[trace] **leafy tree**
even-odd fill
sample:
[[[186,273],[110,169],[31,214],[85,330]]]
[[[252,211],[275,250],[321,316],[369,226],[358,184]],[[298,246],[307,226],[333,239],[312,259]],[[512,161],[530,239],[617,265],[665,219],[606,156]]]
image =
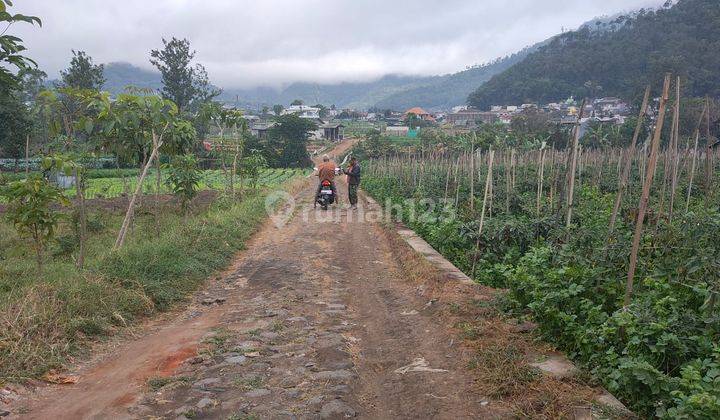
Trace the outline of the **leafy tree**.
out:
[[[259,178],[262,170],[268,166],[266,158],[263,155],[262,151],[253,148],[248,155],[242,159],[241,170],[242,174],[247,178],[254,189],[257,189]]]
[[[299,99],[296,99],[292,101],[290,105],[293,106],[299,106],[304,104],[303,100]]]
[[[18,96],[18,92],[8,89],[4,90],[0,89],[0,154],[6,157],[19,158],[23,156],[26,143],[26,137],[29,133],[32,124],[29,118],[28,111]]]
[[[268,131],[268,161],[271,166],[280,167],[289,167],[302,168],[311,166],[312,164],[307,148],[307,143],[310,133],[317,129],[317,125],[312,121],[300,117],[294,114],[288,114],[276,118],[276,125]]]
[[[0,0],[0,26],[3,30],[0,34],[0,89],[6,91],[17,82],[16,78],[7,66],[12,66],[19,70],[30,68],[37,65],[34,61],[24,56],[23,53],[26,49],[23,45],[21,39],[7,32],[11,25],[21,22],[42,25],[41,20],[37,17],[20,14],[11,14],[7,8],[14,4],[9,0]]]
[[[314,107],[319,109],[319,117],[322,119],[326,118],[329,113],[329,111],[327,107],[321,104],[317,104],[312,107]]]
[[[20,236],[31,239],[36,253],[38,269],[42,271],[44,251],[49,241],[53,238],[62,215],[52,207],[58,204],[67,204],[67,200],[60,190],[38,175],[34,175],[27,179],[14,182],[2,189],[2,195],[9,203],[6,209],[6,217],[14,225]]]
[[[162,76],[163,86],[162,93],[163,97],[174,102],[180,111],[184,110],[196,96],[197,92],[197,85],[195,77],[195,72],[190,64],[195,55],[195,51],[191,50],[189,41],[185,39],[180,40],[174,37],[169,41],[163,38],[163,50],[151,50],[151,57],[150,62],[157,67]]]
[[[41,92],[46,89],[46,84],[47,74],[41,70],[34,68],[26,68],[18,71],[18,76],[20,83],[20,98],[23,103],[34,103]]]
[[[195,93],[193,100],[199,104],[203,104],[211,101],[222,93],[222,90],[214,86],[210,83],[207,71],[203,65],[198,63],[193,70],[193,85]]]
[[[105,83],[104,72],[104,64],[95,65],[91,57],[87,55],[84,51],[78,51],[72,50],[73,57],[70,63],[70,67],[60,72],[61,76],[61,81],[57,86],[63,88],[69,87],[71,88],[93,90],[100,90]]]
[[[272,110],[273,108],[273,114],[274,112],[275,116],[280,116],[284,108],[282,105],[276,104],[277,105],[273,105]]]
[[[193,198],[197,196],[199,183],[201,179],[201,173],[198,167],[198,162],[196,157],[191,154],[174,156],[171,163],[165,166],[169,169],[169,174],[166,183],[172,189],[173,193],[180,201],[183,216],[187,217],[189,206]]]

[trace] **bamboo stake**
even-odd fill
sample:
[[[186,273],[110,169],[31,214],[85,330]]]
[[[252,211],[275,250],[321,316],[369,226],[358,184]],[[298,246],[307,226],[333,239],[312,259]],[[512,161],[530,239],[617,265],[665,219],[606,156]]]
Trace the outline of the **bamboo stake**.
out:
[[[614,229],[618,213],[621,206],[622,198],[624,191],[627,186],[632,164],[633,157],[644,119],[647,109],[650,93],[650,86],[647,86],[645,92],[634,134],[630,145],[625,154],[625,164],[622,171],[622,175],[619,181],[618,190],[609,225],[609,230],[611,233]],[[619,163],[617,167],[621,167]]]
[[[695,140],[693,149],[692,154],[692,160],[691,165],[689,182],[688,186],[685,210],[686,214],[689,210],[689,207],[696,165],[700,133],[700,129],[705,112],[707,112],[707,104],[703,109],[696,128],[695,133]]]
[[[678,172],[678,149],[679,137],[680,115],[680,98],[681,92],[680,88],[681,80],[678,75],[676,86],[676,93],[675,114],[678,118],[674,118],[674,122],[673,131],[674,131],[673,142],[671,146],[671,170],[672,168],[670,187],[671,189],[669,206],[668,223],[671,223],[673,219],[674,207],[676,193]]]
[[[473,257],[472,275],[474,277],[477,260],[477,255],[479,251],[480,239],[482,234],[484,223],[486,206],[491,185],[493,163],[494,157],[494,151],[490,150],[489,154],[488,173],[487,173],[482,207],[479,225],[475,251],[475,255]]]
[[[644,183],[637,216],[631,252],[624,299],[624,307],[627,308],[631,301],[633,290],[633,284],[637,263],[637,258],[643,230],[643,225],[651,188],[655,172],[658,156],[658,150],[664,122],[666,105],[669,98],[668,95],[670,84],[670,74],[666,74],[665,78],[662,97],[660,101],[658,117],[652,142],[646,177]]]
[[[569,227],[571,223],[574,193],[575,179],[575,173],[577,165],[579,140],[580,135],[581,123],[585,107],[586,100],[584,99],[582,103],[580,111],[579,111],[574,134],[572,149],[572,158],[570,170],[570,178],[567,202],[567,208],[566,227]]]
[[[540,158],[540,162],[538,178],[538,183],[536,209],[536,214],[539,219],[540,214],[541,204],[541,198],[543,189],[544,171],[544,167],[546,152],[545,143],[543,143],[541,147]]]
[[[26,175],[26,179],[29,178],[29,150],[30,136],[29,133],[26,137],[25,158],[25,163],[26,167],[25,169]]]
[[[476,134],[473,132],[471,135],[471,140],[470,173],[470,207],[471,211],[474,211],[474,206],[475,198],[474,194],[475,158],[475,148]]]

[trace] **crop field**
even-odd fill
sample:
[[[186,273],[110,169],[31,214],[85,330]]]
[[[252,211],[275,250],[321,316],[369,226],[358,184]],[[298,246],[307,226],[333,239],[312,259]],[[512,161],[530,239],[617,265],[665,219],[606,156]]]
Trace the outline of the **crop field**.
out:
[[[137,176],[139,171],[135,169],[127,170],[96,170],[91,172],[87,180],[86,198],[90,199],[97,198],[116,198],[132,192],[137,184]],[[309,171],[300,169],[264,168],[258,176],[258,187],[270,187],[279,185],[297,175],[305,174]],[[228,184],[222,170],[206,170],[201,172],[201,177],[198,186],[198,190],[224,190]],[[156,187],[156,178],[154,170],[150,170],[143,183],[143,193],[148,194],[155,193]],[[172,193],[166,182],[167,174],[163,172],[161,181],[160,194]],[[66,195],[70,197],[75,196],[75,187],[65,190]],[[248,186],[252,182],[244,178],[243,185]],[[24,175],[19,174],[13,177],[21,179]],[[239,184],[237,177],[235,182]]]
[[[534,320],[543,338],[563,350],[631,408],[644,416],[711,418],[720,415],[720,316],[716,302],[720,289],[720,225],[717,153],[695,148],[690,147],[654,154],[658,168],[654,171],[652,149],[580,150],[573,160],[571,151],[546,150],[504,150],[448,155],[441,152],[383,157],[367,162],[363,186],[377,201],[392,206],[394,214],[477,282],[508,290],[497,304],[512,316]],[[626,188],[618,184],[627,170]],[[646,210],[641,198],[648,192]]]

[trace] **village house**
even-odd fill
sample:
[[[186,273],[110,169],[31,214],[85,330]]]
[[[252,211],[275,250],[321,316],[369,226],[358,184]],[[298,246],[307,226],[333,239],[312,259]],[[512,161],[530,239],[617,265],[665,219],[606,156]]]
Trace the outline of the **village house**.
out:
[[[292,105],[282,111],[282,115],[295,114],[302,118],[308,119],[319,120],[320,118],[320,108],[313,107],[302,105]]]
[[[271,122],[266,122],[256,121],[251,124],[250,129],[251,134],[259,139],[263,139],[267,137],[267,131],[277,123]]]
[[[425,121],[434,122],[435,122],[435,118],[429,113],[423,109],[419,107],[415,107],[408,110],[404,113],[404,118],[406,118],[410,115],[414,115],[421,119]]]
[[[319,126],[318,130],[315,131],[311,137],[315,139],[322,139],[330,141],[339,141],[344,139],[344,125],[340,123],[334,122],[326,123]]]
[[[473,109],[465,109],[446,115],[446,122],[454,126],[475,126],[479,123],[484,123],[491,124],[499,121],[498,114],[493,112],[485,112]]]

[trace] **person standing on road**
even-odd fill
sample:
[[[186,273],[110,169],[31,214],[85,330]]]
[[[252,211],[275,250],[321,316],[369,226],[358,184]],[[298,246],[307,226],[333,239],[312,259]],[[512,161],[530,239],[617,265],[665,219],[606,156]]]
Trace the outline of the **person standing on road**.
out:
[[[350,204],[352,209],[356,209],[358,200],[358,190],[360,182],[361,174],[361,168],[358,162],[356,157],[352,156],[348,168],[343,171],[347,175],[348,185],[348,192]]]

